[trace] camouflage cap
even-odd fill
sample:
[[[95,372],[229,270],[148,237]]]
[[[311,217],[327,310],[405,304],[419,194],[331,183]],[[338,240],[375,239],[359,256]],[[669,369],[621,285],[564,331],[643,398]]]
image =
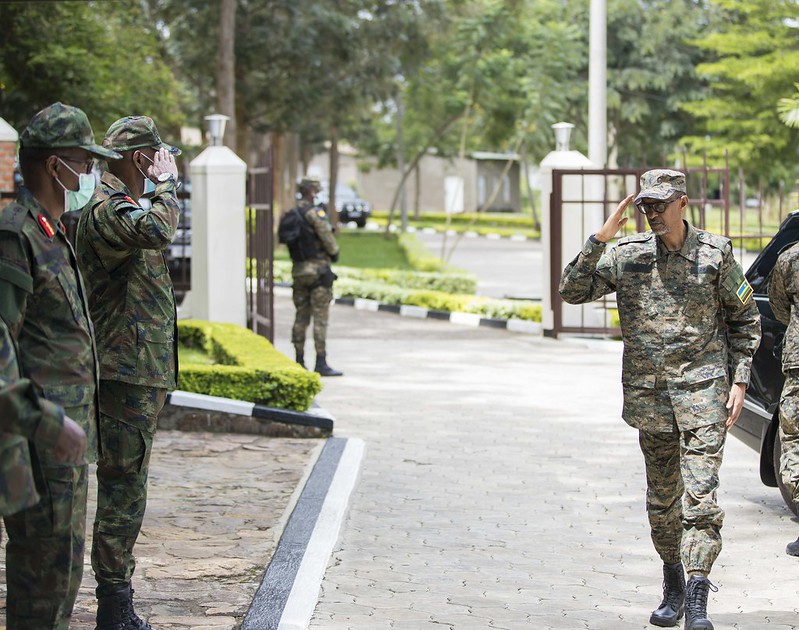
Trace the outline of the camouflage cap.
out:
[[[174,146],[164,143],[161,138],[154,122],[149,116],[128,116],[115,121],[109,128],[103,141],[103,146],[116,151],[126,151],[148,147],[159,149],[163,148],[176,156],[181,154],[181,150]]]
[[[36,113],[20,136],[20,147],[25,148],[82,148],[98,156],[108,159],[119,159],[123,156],[116,152],[95,144],[92,129],[86,114],[79,108],[57,102]]]
[[[669,199],[675,192],[687,193],[685,177],[684,173],[677,171],[666,169],[655,169],[646,172],[641,176],[640,181],[641,190],[635,199],[636,203],[642,199],[647,198],[662,200]]]
[[[321,190],[321,184],[320,180],[316,177],[310,176],[306,176],[299,182],[298,187],[299,190],[309,190],[313,188],[317,190]]]

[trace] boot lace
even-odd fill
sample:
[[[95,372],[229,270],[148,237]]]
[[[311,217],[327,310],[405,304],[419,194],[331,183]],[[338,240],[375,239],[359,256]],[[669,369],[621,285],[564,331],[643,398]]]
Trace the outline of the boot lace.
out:
[[[676,610],[682,602],[685,587],[682,578],[682,565],[675,569],[668,568],[664,571],[663,592],[663,602]]]
[[[687,585],[686,607],[689,613],[690,617],[699,618],[706,618],[707,602],[710,591],[717,592],[719,589],[706,578],[698,580],[690,579]]]

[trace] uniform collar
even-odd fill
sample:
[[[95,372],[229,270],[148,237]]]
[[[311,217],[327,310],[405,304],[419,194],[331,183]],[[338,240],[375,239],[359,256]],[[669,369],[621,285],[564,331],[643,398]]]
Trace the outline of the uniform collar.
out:
[[[39,217],[41,216],[45,217],[48,223],[57,231],[63,234],[64,232],[63,226],[60,220],[54,220],[45,207],[38,201],[30,190],[23,186],[20,186],[16,199],[17,203],[24,207],[33,220],[41,225]]]
[[[131,192],[124,182],[109,171],[106,171],[102,174],[101,179],[102,183],[116,191],[124,194],[129,197],[131,196]]]
[[[695,228],[683,219],[683,222],[686,227],[686,237],[680,249],[675,252],[668,251],[660,238],[656,237],[658,258],[662,258],[670,253],[675,253],[690,261],[696,261],[698,258],[698,251],[700,243],[699,237],[700,231]]]

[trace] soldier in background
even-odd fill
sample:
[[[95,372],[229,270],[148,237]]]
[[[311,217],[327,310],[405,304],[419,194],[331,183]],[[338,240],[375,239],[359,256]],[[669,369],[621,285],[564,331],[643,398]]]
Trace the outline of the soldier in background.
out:
[[[788,327],[784,337],[784,347],[782,353],[782,367],[785,377],[780,403],[780,436],[781,448],[780,471],[783,484],[791,492],[794,504],[799,508],[799,312],[797,312],[797,301],[799,297],[799,244],[795,244],[780,254],[773,271],[768,290],[769,303],[776,318]],[[786,550],[787,555],[799,556],[799,537],[797,540],[788,544]]]
[[[686,613],[686,630],[713,630],[713,625],[707,616],[708,591],[715,588],[707,578],[721,548],[721,529],[724,513],[715,501],[726,433],[739,417],[750,376],[751,361],[760,339],[759,315],[749,285],[727,239],[692,227],[683,218],[688,202],[684,173],[668,170],[651,170],[641,176],[641,191],[635,198],[635,207],[646,216],[651,230],[623,238],[608,252],[605,247],[627,221],[624,212],[634,195],[625,198],[597,233],[589,237],[581,253],[564,269],[559,291],[566,303],[584,304],[616,291],[624,348],[623,366],[624,420],[639,431],[639,443],[644,456],[647,481],[647,507],[654,546],[664,563],[664,599],[650,617],[650,624],[671,628]],[[690,578],[686,586],[683,566]]]
[[[122,159],[110,164],[92,198],[80,216],[77,232],[77,257],[86,282],[100,360],[100,432],[102,453],[97,466],[98,494],[91,558],[97,584],[97,630],[143,630],[151,627],[134,612],[131,578],[135,568],[134,548],[146,509],[149,462],[159,413],[165,403],[167,391],[176,387],[177,336],[175,295],[164,252],[176,233],[180,210],[177,194],[178,172],[174,157],[181,151],[163,142],[151,117],[129,116],[112,123],[107,132],[102,146],[122,154]],[[150,198],[150,208],[145,210],[135,201],[146,195]]]
[[[314,203],[314,197],[322,190],[318,179],[305,177],[297,187],[301,197],[297,209],[302,217],[312,229],[304,232],[300,249],[306,253],[299,260],[293,248],[289,248],[292,255],[293,301],[296,308],[296,315],[292,330],[292,342],[295,348],[297,362],[304,367],[304,350],[307,328],[313,318],[313,334],[316,353],[315,371],[323,376],[341,376],[341,372],[330,367],[326,360],[326,339],[329,315],[329,307],[333,297],[332,285],[336,277],[331,268],[331,263],[338,261],[339,249],[325,210]]]
[[[19,162],[24,182],[15,201],[0,211],[0,312],[17,344],[22,371],[44,398],[58,406],[83,429],[87,439],[86,461],[95,461],[97,440],[97,361],[88,306],[74,253],[65,236],[60,218],[65,211],[80,209],[90,198],[94,187],[93,156],[118,160],[119,154],[96,145],[88,119],[80,109],[56,103],[37,113],[20,136]],[[67,629],[83,573],[87,488],[87,462],[64,463],[53,450],[32,442],[30,449],[41,502],[5,518],[8,536],[6,573],[8,586],[7,621],[9,629]]]

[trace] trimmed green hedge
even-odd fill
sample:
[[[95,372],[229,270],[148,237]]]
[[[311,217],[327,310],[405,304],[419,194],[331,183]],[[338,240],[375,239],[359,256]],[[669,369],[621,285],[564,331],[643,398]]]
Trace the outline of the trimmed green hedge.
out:
[[[405,289],[399,287],[371,282],[358,282],[347,280],[339,280],[334,285],[334,292],[337,297],[366,298],[393,305],[410,305],[443,311],[473,313],[487,318],[504,319],[519,319],[537,322],[541,322],[541,305],[530,301],[497,299],[472,295],[454,294],[437,291]]]
[[[387,269],[380,269],[358,268],[334,265],[334,270],[340,280],[351,280],[357,282],[379,282],[407,289],[422,289],[440,291],[451,293],[474,294],[478,283],[472,274],[458,273],[420,272],[402,271]],[[284,261],[275,261],[274,268],[275,281],[290,283],[292,279],[291,272],[291,263]]]
[[[532,216],[513,213],[454,213],[449,216],[451,226],[466,225],[500,227],[534,228]],[[409,218],[413,223],[422,222],[447,223],[448,214],[444,213],[434,213],[422,212],[417,220]],[[374,211],[371,216],[376,219],[388,220],[388,211]],[[395,213],[394,222],[398,222],[398,213]]]
[[[401,233],[398,239],[398,243],[403,249],[410,264],[415,270],[425,272],[437,272],[456,271],[448,266],[444,261],[431,253],[424,243],[423,243],[411,233]]]
[[[207,365],[180,363],[178,389],[197,393],[253,402],[273,407],[301,411],[307,410],[311,406],[314,396],[321,391],[321,381],[319,375],[308,371],[275,349],[267,339],[237,325],[190,320],[178,320],[178,327],[181,344],[201,349],[208,353],[217,364]]]

